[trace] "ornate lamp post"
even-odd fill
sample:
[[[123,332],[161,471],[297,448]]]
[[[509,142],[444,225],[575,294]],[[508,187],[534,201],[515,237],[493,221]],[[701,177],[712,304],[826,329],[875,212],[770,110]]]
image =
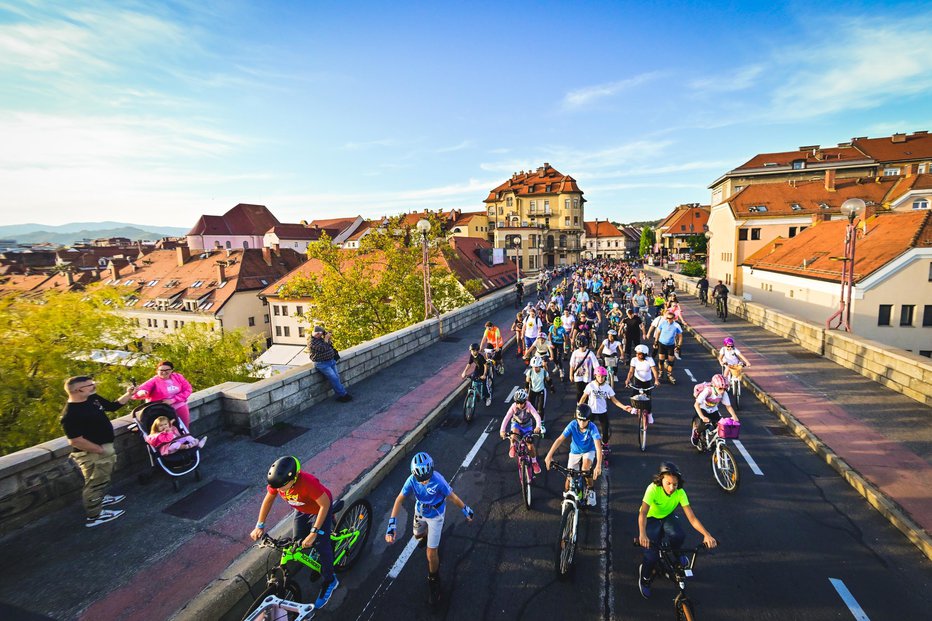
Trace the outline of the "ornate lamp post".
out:
[[[844,257],[835,257],[831,259],[842,261],[841,286],[839,308],[827,321],[825,326],[829,329],[836,329],[840,328],[847,332],[851,331],[850,321],[852,293],[854,277],[854,267],[857,231],[854,220],[866,207],[866,202],[859,198],[852,198],[845,201],[841,206],[840,211],[849,219],[845,231],[845,238]]]
[[[708,280],[709,276],[710,263],[711,251],[711,240],[714,234],[710,231],[706,231],[704,234],[706,241],[706,272],[705,276]]]
[[[520,235],[516,235],[512,237],[512,245],[515,251],[516,280],[516,282],[520,280],[519,257],[520,250],[521,244],[521,239]]]
[[[421,235],[423,252],[422,259],[424,298],[425,320],[429,319],[432,314],[438,317],[438,325],[439,323],[439,314],[432,301],[432,294],[430,282],[429,252],[428,245],[428,234],[431,228],[431,223],[426,219],[422,219],[417,222],[416,227]]]

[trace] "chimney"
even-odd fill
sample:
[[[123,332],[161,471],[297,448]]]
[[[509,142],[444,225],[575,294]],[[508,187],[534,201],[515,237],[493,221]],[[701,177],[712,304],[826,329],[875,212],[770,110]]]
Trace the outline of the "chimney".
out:
[[[272,244],[272,249],[276,256],[280,256],[280,244],[278,243],[274,243],[276,244]]]
[[[180,245],[176,247],[177,266],[182,267],[190,257],[190,251],[187,245]]]
[[[911,163],[906,165],[904,174],[906,177],[910,177],[916,174],[917,167],[915,163]]]
[[[262,247],[262,253],[264,262],[269,266],[273,265],[272,264],[271,249],[267,247]]]
[[[906,133],[896,133],[891,136],[891,143],[906,143]]]
[[[112,280],[120,280],[120,271],[118,267],[115,262],[111,261],[108,267],[110,272]]]
[[[816,213],[812,214],[812,226],[815,226],[820,223],[828,220],[828,214],[821,212]]]
[[[835,181],[836,171],[833,169],[827,169],[825,172],[825,189],[830,192],[834,192],[836,190],[835,185]]]
[[[871,218],[876,215],[877,209],[877,205],[872,202],[866,203],[864,211],[861,217],[862,221]]]
[[[214,244],[214,249],[217,250],[221,250],[222,248],[222,246],[220,242],[219,241],[215,241]]]
[[[72,271],[68,270],[66,272],[65,270],[65,275],[68,286],[73,286],[74,284],[74,275]]]
[[[217,264],[217,279],[218,283],[226,281],[225,271],[226,261],[217,261],[216,266]]]

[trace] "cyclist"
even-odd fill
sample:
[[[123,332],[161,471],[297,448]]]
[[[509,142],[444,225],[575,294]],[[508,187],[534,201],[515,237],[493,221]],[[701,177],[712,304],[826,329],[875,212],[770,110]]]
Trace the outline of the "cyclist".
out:
[[[543,327],[541,321],[538,317],[538,313],[536,309],[530,308],[524,320],[521,333],[524,339],[525,349],[529,349],[542,331]]]
[[[504,341],[499,328],[491,321],[487,321],[485,325],[485,329],[482,337],[480,341],[480,350],[484,350],[486,346],[494,349],[493,359],[496,364],[502,364],[502,350],[504,346]]]
[[[553,323],[548,332],[549,339],[552,345],[554,368],[559,372],[561,379],[565,377],[562,367],[562,359],[565,352],[567,334],[560,317],[555,317]]]
[[[730,337],[726,337],[723,341],[723,347],[719,350],[718,359],[723,368],[728,372],[724,373],[727,380],[729,375],[740,381],[742,376],[744,367],[749,367],[750,364],[746,357],[735,347],[734,339]]]
[[[685,480],[676,465],[670,462],[663,462],[644,493],[638,516],[639,543],[644,549],[642,562],[639,568],[639,587],[641,594],[645,599],[651,596],[650,586],[659,557],[658,548],[664,538],[672,549],[676,550],[682,547],[685,537],[674,512],[678,506],[682,507],[682,512],[695,530],[703,536],[703,544],[709,548],[717,547],[717,541],[705,528],[694,513],[684,489]],[[681,556],[680,563],[685,566],[689,563],[689,559]]]
[[[333,568],[334,559],[332,542],[330,536],[333,526],[333,518],[330,510],[332,503],[332,494],[315,476],[301,470],[299,459],[293,456],[284,456],[273,462],[267,474],[266,495],[261,505],[256,525],[249,535],[255,541],[261,538],[267,529],[265,522],[275,501],[279,496],[294,508],[292,523],[292,535],[295,540],[301,539],[301,548],[315,547],[319,555],[322,583],[318,597],[314,603],[315,608],[321,608],[328,602],[333,592],[340,585]]]
[[[429,599],[431,604],[436,604],[440,596],[439,553],[438,549],[445,517],[445,507],[447,498],[460,507],[467,521],[471,522],[474,517],[474,511],[460,499],[440,473],[435,471],[432,458],[425,452],[419,452],[413,458],[410,465],[411,473],[394,502],[385,537],[386,542],[390,544],[396,540],[397,516],[406,497],[413,494],[416,500],[413,522],[413,537],[419,541],[419,547],[427,547]]]
[[[678,301],[676,294],[671,294],[668,299],[666,308],[667,312],[673,312],[675,317],[676,321],[681,321],[682,317],[682,309]]]
[[[594,327],[592,323],[588,318],[584,312],[580,312],[574,325],[574,331],[572,337],[574,341],[580,336],[584,336],[590,340],[591,342],[595,340]]]
[[[577,347],[570,356],[569,365],[569,375],[576,384],[577,389],[576,400],[579,401],[584,391],[586,386],[594,377],[595,368],[598,366],[598,361],[595,355],[589,348],[589,341],[587,337],[583,336],[579,336],[575,342]]]
[[[723,307],[723,321],[727,321],[727,299],[729,294],[729,290],[726,286],[720,279],[712,291],[713,297],[718,305],[719,301],[720,301]]]
[[[708,298],[709,282],[706,276],[704,274],[697,283],[698,296],[701,302],[705,307],[708,303]]]
[[[652,384],[659,387],[660,379],[656,364],[653,358],[649,356],[649,349],[647,345],[641,344],[635,347],[635,357],[631,360],[625,384],[634,388],[649,388]],[[648,423],[653,423],[652,410],[652,400],[647,401]],[[633,395],[638,393],[634,390]]]
[[[609,327],[617,330],[619,325],[624,318],[624,314],[621,309],[619,303],[613,302],[607,318],[608,318]]]
[[[524,287],[522,281],[518,279],[515,285],[515,308],[519,308],[523,305]]]
[[[512,438],[509,451],[509,458],[515,459],[516,442],[526,435],[532,433],[544,433],[544,425],[538,412],[534,406],[528,402],[528,390],[520,389],[515,392],[514,401],[503,419],[500,429],[500,437],[504,440],[506,436],[506,430],[510,430]],[[531,460],[534,474],[539,474],[541,470],[537,460],[536,449],[530,437],[526,442]]]
[[[634,309],[628,309],[627,316],[622,322],[622,328],[624,332],[624,360],[626,365],[633,357],[635,347],[640,344],[644,331],[644,325],[641,316],[635,314]]]
[[[609,329],[607,336],[598,347],[596,355],[604,360],[607,357],[616,359],[614,365],[613,374],[617,371],[618,365],[618,360],[621,356],[622,350],[622,343],[617,340],[617,332],[613,329]],[[616,375],[613,380],[618,379]]]
[[[592,412],[588,405],[583,404],[578,406],[576,410],[574,420],[569,423],[559,437],[554,441],[545,458],[545,466],[549,470],[556,451],[566,438],[571,439],[567,468],[586,470],[593,466],[591,481],[587,476],[586,482],[589,489],[586,501],[589,506],[596,506],[595,492],[592,488],[592,481],[597,480],[601,473],[602,467],[602,448],[601,435],[595,423],[591,421]],[[569,477],[565,483],[565,490],[569,489]]]
[[[671,384],[676,384],[676,380],[673,374],[673,367],[676,359],[675,355],[679,350],[681,346],[683,337],[683,331],[681,327],[675,320],[675,316],[673,312],[667,311],[664,318],[659,324],[656,329],[655,338],[657,342],[658,360],[665,369],[669,380]],[[651,330],[655,330],[653,324]]]
[[[521,358],[524,351],[524,345],[523,338],[521,334],[523,327],[524,314],[523,311],[519,311],[516,316],[511,328],[516,338],[515,342],[516,346],[516,357]]]
[[[620,402],[615,395],[615,391],[607,381],[607,368],[600,366],[595,369],[595,379],[587,384],[582,395],[578,400],[577,406],[582,405],[585,400],[593,415],[598,415],[601,427],[604,446],[602,450],[607,450],[611,434],[611,429],[607,409],[608,400],[624,411],[631,413],[631,408]]]
[[[643,290],[639,290],[633,297],[632,303],[636,313],[643,318],[647,316],[648,310],[648,299]]]
[[[717,374],[712,377],[711,381],[701,388],[696,395],[694,403],[694,408],[701,421],[707,425],[716,425],[721,417],[719,410],[719,404],[723,405],[736,423],[739,419],[731,404],[727,390],[728,382],[722,374]],[[699,429],[694,429],[690,440],[695,447],[699,443]]]
[[[526,351],[523,357],[526,363],[530,365],[530,361],[536,356],[539,356],[545,363],[553,358],[553,347],[549,340],[546,332],[541,331],[531,345]]]
[[[469,358],[461,376],[464,380],[467,376],[467,372],[472,368],[472,370],[468,375],[471,380],[480,384],[480,398],[485,397],[485,406],[491,406],[491,396],[488,392],[485,381],[488,370],[487,360],[480,350],[479,343],[471,343],[469,350]]]
[[[664,308],[666,304],[666,299],[662,293],[658,291],[654,296],[653,302],[654,310],[654,317],[655,319],[662,316]]]
[[[544,408],[546,400],[546,388],[549,388],[551,392],[555,392],[555,389],[546,366],[543,357],[536,355],[530,360],[530,368],[525,372],[526,386],[530,394],[531,401],[543,420],[544,414]]]

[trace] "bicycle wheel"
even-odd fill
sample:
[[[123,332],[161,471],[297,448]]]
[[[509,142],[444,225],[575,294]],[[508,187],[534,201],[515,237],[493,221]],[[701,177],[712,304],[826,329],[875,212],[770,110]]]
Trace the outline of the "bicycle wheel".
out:
[[[733,405],[736,410],[738,409],[740,404],[741,390],[741,384],[740,380],[732,380],[732,389]]]
[[[690,442],[699,452],[703,452],[702,431],[701,421],[697,415],[694,415],[691,423],[691,433]]]
[[[531,509],[531,484],[533,475],[530,462],[526,458],[519,463],[519,481],[521,485],[522,492],[522,496],[526,509]]]
[[[356,563],[369,537],[372,518],[372,507],[366,499],[359,499],[343,512],[335,528],[336,533],[354,532],[359,533],[355,539],[349,538],[336,543],[334,550],[334,558],[338,559],[334,564],[334,570],[338,572],[346,571]]]
[[[733,454],[725,444],[721,444],[712,451],[711,463],[713,474],[719,486],[725,491],[729,493],[733,493],[737,490],[739,483],[739,474],[737,464]]]
[[[474,388],[470,388],[467,392],[464,402],[463,411],[464,420],[468,423],[472,421],[474,417],[476,406],[476,391]]]
[[[678,621],[696,621],[691,602],[683,593],[679,593],[675,599],[674,604]]]
[[[557,572],[559,577],[567,577],[571,571],[574,558],[576,544],[575,537],[575,526],[577,510],[575,507],[570,505],[565,508],[561,520],[561,536],[559,544],[556,567]]]
[[[638,419],[639,430],[638,437],[638,444],[639,448],[642,452],[646,450],[647,429],[648,425],[646,412],[642,410],[639,410]]]
[[[494,383],[493,378],[490,373],[486,378],[486,387],[489,400],[492,398],[493,392]]]

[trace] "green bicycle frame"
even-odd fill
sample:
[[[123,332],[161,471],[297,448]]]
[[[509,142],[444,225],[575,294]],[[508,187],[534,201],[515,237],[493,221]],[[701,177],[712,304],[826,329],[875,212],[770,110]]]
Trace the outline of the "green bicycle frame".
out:
[[[318,559],[305,552],[298,542],[281,550],[280,566],[284,566],[290,562],[298,562],[319,573],[321,572],[321,565]],[[345,530],[339,533],[331,533],[330,537],[334,550],[334,566],[338,565],[348,552],[355,544],[360,534],[358,530]]]

